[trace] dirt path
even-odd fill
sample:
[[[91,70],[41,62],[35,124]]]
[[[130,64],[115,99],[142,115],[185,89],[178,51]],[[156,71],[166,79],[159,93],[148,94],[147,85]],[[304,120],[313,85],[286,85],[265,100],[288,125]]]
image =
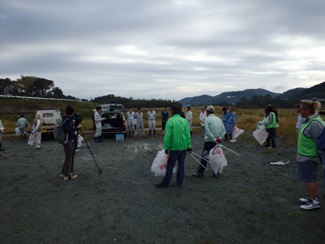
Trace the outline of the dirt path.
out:
[[[325,228],[324,207],[316,211],[304,212],[299,209],[298,197],[305,194],[304,184],[296,181],[295,147],[285,147],[282,141],[278,139],[278,149],[270,150],[259,146],[249,133],[244,133],[234,145],[224,141],[224,145],[238,152],[240,156],[224,151],[229,163],[220,179],[213,178],[210,170],[204,179],[191,178],[191,174],[196,170],[197,163],[187,154],[185,180],[182,188],[176,187],[174,174],[171,186],[165,189],[158,189],[153,185],[162,181],[162,177],[154,177],[150,169],[152,162],[162,145],[162,136],[143,139],[126,138],[124,142],[118,143],[112,138],[105,139],[103,143],[93,144],[91,135],[87,136],[90,148],[103,174],[99,174],[92,156],[85,143],[75,157],[75,173],[80,174],[76,180],[64,181],[59,177],[64,155],[62,146],[53,141],[43,141],[41,150],[36,150],[15,138],[3,141],[6,151],[0,153],[1,185],[1,220],[0,233],[1,243],[172,243],[321,243],[325,241]],[[196,133],[193,137],[193,151],[200,154],[203,144],[202,138]],[[290,164],[283,166],[271,166],[268,161],[290,160]],[[323,185],[318,193],[323,195]]]

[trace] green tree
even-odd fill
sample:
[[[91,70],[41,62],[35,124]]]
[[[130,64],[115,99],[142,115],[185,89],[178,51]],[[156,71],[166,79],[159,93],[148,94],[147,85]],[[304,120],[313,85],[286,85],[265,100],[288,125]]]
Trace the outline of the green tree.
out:
[[[14,82],[12,81],[8,78],[4,79],[0,79],[0,95],[11,95],[12,93]]]

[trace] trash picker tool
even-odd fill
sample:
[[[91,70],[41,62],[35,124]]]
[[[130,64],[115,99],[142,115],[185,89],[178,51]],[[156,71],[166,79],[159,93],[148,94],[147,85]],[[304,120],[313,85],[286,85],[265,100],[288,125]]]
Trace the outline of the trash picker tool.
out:
[[[190,153],[190,154],[197,163],[199,164],[208,171],[208,169],[203,165],[202,164],[195,156],[196,156],[205,160],[208,162],[210,161],[206,159],[201,157],[201,156],[195,153],[191,152]]]
[[[231,152],[232,152],[238,156],[239,156],[239,154],[231,149],[221,144],[219,144],[220,146],[230,151]]]

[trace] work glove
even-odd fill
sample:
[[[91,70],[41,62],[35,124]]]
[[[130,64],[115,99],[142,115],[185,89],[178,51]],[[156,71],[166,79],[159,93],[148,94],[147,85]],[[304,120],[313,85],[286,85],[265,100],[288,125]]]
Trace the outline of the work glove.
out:
[[[188,148],[186,151],[190,153],[192,152],[192,148]]]
[[[216,141],[215,142],[219,144],[221,143],[221,139],[220,138],[216,138]]]

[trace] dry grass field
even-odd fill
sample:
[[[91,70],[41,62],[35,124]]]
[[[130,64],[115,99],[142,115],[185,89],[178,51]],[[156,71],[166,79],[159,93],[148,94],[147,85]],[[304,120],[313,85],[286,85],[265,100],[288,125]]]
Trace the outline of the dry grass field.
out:
[[[295,126],[297,118],[297,113],[295,108],[291,109],[278,109],[279,127],[277,131],[277,135],[279,136],[291,146],[295,144],[297,137],[295,129]],[[257,122],[263,119],[264,113],[264,109],[238,109],[234,108],[237,115],[237,127],[238,127],[247,131],[253,131],[256,127]],[[91,130],[93,126],[91,116],[92,112],[92,108],[96,106],[96,104],[92,104],[80,105],[82,103],[75,103],[72,105],[78,113],[82,115],[83,119],[82,126],[84,130]],[[5,128],[5,132],[9,134],[13,133],[16,126],[16,123],[19,117],[19,113],[17,114],[0,114],[2,122]],[[193,130],[194,133],[199,133],[200,131],[199,125],[200,127],[199,115],[201,111],[201,107],[192,107],[191,110],[193,114],[193,127],[197,126]],[[157,122],[157,127],[161,127],[161,113],[163,110],[163,108],[155,108],[158,115]],[[147,126],[147,119],[146,115],[149,109],[147,108],[143,108],[142,111],[144,115],[144,122],[146,128]],[[216,106],[215,108],[217,116],[221,118],[222,107]],[[32,122],[34,115],[30,113],[25,116],[28,120],[28,121]],[[62,113],[66,104],[61,104],[56,107],[59,107]],[[186,113],[186,109],[184,106],[183,109],[184,113]],[[125,108],[125,114],[127,111]]]

